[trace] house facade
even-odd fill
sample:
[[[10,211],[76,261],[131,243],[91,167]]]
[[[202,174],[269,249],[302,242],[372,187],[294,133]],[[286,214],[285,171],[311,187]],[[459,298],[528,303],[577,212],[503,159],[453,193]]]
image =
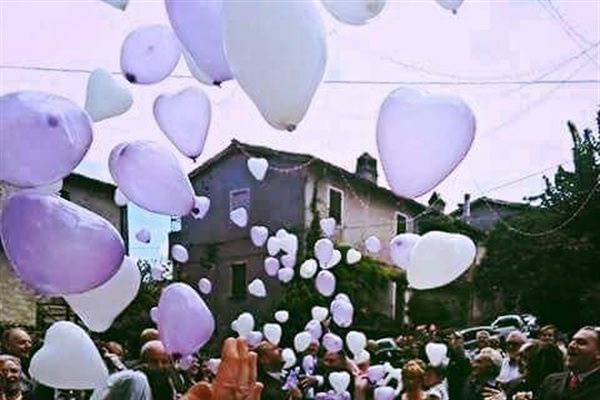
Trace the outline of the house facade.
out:
[[[215,316],[218,316],[216,337],[221,338],[230,332],[229,324],[241,312],[250,311],[260,318],[273,319],[267,314],[276,306],[284,286],[276,279],[265,279],[264,260],[268,255],[265,247],[254,247],[249,236],[250,228],[255,225],[267,226],[271,236],[281,227],[299,237],[299,260],[304,249],[304,240],[315,220],[333,216],[337,225],[333,240],[340,244],[349,245],[364,253],[364,240],[373,234],[381,240],[383,250],[373,257],[391,265],[387,244],[396,234],[415,230],[414,217],[425,209],[420,203],[397,196],[387,189],[377,185],[377,161],[365,153],[357,160],[357,170],[353,173],[309,155],[284,152],[264,147],[247,145],[234,140],[227,148],[189,174],[196,194],[209,197],[212,205],[202,221],[187,217],[182,219],[181,230],[170,234],[170,244],[182,243],[189,251],[189,262],[177,267],[177,278],[195,285],[201,277],[209,278],[213,285],[213,292],[207,300]],[[246,165],[249,158],[265,158],[270,166],[263,181],[255,180]],[[380,301],[382,312],[395,316],[395,291],[391,282],[388,292],[376,294]],[[246,285],[256,278],[263,279],[269,295],[265,298],[256,298],[247,294]],[[248,214],[248,225],[242,229],[229,220],[230,211],[243,206]]]

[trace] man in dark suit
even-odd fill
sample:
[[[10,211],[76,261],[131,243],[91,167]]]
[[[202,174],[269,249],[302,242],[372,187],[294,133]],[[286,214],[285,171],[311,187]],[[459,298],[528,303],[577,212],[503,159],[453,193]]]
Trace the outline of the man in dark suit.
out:
[[[545,379],[540,390],[540,400],[596,400],[600,399],[600,327],[588,327],[580,329],[573,337],[568,347],[568,352],[566,361],[568,372],[552,374]]]

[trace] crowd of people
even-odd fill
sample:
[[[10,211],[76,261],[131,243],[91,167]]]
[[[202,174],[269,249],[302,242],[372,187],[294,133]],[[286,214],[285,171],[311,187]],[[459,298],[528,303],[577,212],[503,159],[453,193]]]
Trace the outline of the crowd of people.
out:
[[[328,351],[315,339],[303,354],[298,354],[298,364],[285,370],[281,347],[265,340],[252,347],[242,338],[224,340],[220,359],[196,359],[188,365],[168,354],[160,340],[158,331],[149,327],[140,334],[141,348],[125,351],[122,345],[114,341],[98,343],[110,373],[104,385],[92,391],[58,390],[35,381],[28,372],[32,350],[36,345],[25,328],[11,327],[3,331],[0,358],[0,400],[150,400],[195,400],[282,399],[363,400],[375,398],[409,400],[600,400],[600,328],[588,326],[580,329],[563,345],[558,339],[558,330],[552,325],[542,328],[536,337],[530,337],[518,330],[512,331],[505,338],[492,336],[486,331],[477,332],[475,348],[466,351],[461,333],[452,330],[440,331],[434,327],[420,327],[395,339],[402,357],[391,359],[370,339],[362,357],[349,357],[344,350]],[[443,361],[434,363],[428,357],[425,346],[429,343],[445,343],[446,351]],[[335,391],[329,376],[343,371],[350,377],[347,392]],[[376,391],[383,386],[390,386],[386,396]],[[384,382],[377,369],[389,372]]]

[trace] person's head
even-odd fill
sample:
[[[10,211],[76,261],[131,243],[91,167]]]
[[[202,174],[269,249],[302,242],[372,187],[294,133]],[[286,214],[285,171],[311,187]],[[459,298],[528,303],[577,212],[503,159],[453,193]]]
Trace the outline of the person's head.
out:
[[[150,341],[159,340],[160,338],[158,330],[153,328],[147,328],[142,331],[140,335],[140,341],[142,346],[146,343]]]
[[[22,373],[20,360],[16,357],[11,355],[0,355],[0,394],[5,393],[13,396],[19,394],[21,389],[20,387],[21,375]]]
[[[271,343],[267,341],[263,341],[254,350],[257,354],[258,364],[263,368],[269,371],[278,371],[283,367],[284,363],[282,356],[282,351],[280,347]]]
[[[567,367],[575,373],[580,374],[594,369],[600,366],[600,327],[593,327],[589,326],[580,329],[572,338],[568,346],[567,359]]]
[[[488,341],[488,347],[490,347],[494,349],[500,349],[501,341],[499,336],[495,335],[494,336],[490,336],[490,337]]]
[[[527,342],[527,337],[521,331],[515,330],[509,333],[506,339],[506,350],[510,359],[515,361],[518,360],[519,354],[521,347]]]
[[[404,386],[408,392],[412,392],[422,390],[424,386],[425,372],[425,364],[422,360],[418,359],[413,359],[415,360],[410,360],[403,366],[402,371],[402,381]]]
[[[152,395],[148,380],[144,374],[140,372],[130,370],[126,370],[114,374],[109,377],[104,387],[95,390],[90,400],[152,400]]]
[[[368,369],[370,366],[370,354],[368,351],[364,350],[358,354],[355,358],[354,360],[356,364],[357,367],[361,372],[366,373]]]
[[[518,358],[518,364],[519,372],[523,375],[527,375],[528,365],[533,353],[538,349],[542,342],[538,340],[528,340],[525,344],[520,347]]]
[[[22,360],[29,358],[32,347],[32,340],[30,336],[23,328],[13,327],[4,331],[2,339],[3,348],[5,352]]]
[[[424,381],[425,386],[429,388],[434,386],[440,383],[444,380],[445,375],[443,367],[437,366],[427,365],[425,370]]]
[[[343,370],[347,369],[347,361],[345,355],[342,350],[338,352],[332,351],[327,351],[324,355],[322,361],[324,367],[331,370]]]
[[[378,349],[378,347],[377,342],[371,339],[370,339],[367,341],[366,350],[372,353],[376,352]],[[396,339],[396,342],[399,346],[398,339]]]
[[[312,340],[307,350],[307,353],[311,355],[316,357],[319,351],[320,347],[319,341],[317,340]]]
[[[464,340],[463,336],[460,332],[456,331],[452,333],[451,333],[448,338],[448,343],[449,347],[455,350],[460,350],[464,348]]]
[[[553,325],[547,325],[543,327],[542,327],[539,332],[539,338],[541,342],[555,343],[556,341],[557,328]]]
[[[480,352],[471,363],[472,369],[472,375],[477,381],[484,382],[496,378],[500,372],[502,361],[502,356],[497,350],[487,347],[481,350]]]
[[[141,358],[143,362],[147,364],[149,370],[160,371],[164,372],[170,370],[172,366],[172,361],[164,346],[159,340],[153,340],[146,343],[142,346],[141,353]]]
[[[488,343],[490,338],[490,336],[489,332],[483,330],[476,332],[476,342],[477,348],[482,349],[486,347],[488,347]]]
[[[108,341],[110,342],[106,342],[103,346],[106,351],[117,356],[118,358],[122,360],[123,359],[125,354],[124,353],[123,347],[117,342],[113,341]]]
[[[539,387],[545,378],[550,374],[560,372],[564,370],[564,359],[563,354],[556,344],[550,343],[539,342],[539,344],[532,349],[527,356],[527,360],[526,375],[529,382],[533,387]]]

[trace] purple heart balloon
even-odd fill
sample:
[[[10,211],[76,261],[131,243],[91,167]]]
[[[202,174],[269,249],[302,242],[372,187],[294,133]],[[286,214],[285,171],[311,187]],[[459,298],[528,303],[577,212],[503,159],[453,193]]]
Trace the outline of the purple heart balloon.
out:
[[[177,160],[171,152],[154,142],[150,141],[135,141],[117,145],[111,152],[109,159],[109,167],[111,175],[127,198],[139,206],[149,211],[161,214],[176,216],[183,216],[188,214],[193,210],[195,203],[195,195],[189,179],[181,169]]]
[[[215,327],[215,320],[210,310],[196,291],[187,284],[179,283],[173,283],[164,289],[160,297],[158,308],[158,329],[160,333],[160,339],[169,353],[184,356],[193,354],[206,344],[213,334]]]
[[[68,175],[80,162],[91,146],[93,133],[91,120],[84,110],[68,99],[48,93],[32,91],[23,91],[5,95],[0,98],[0,180],[21,187],[31,187],[45,185],[59,180]]]
[[[23,281],[45,295],[60,295],[81,293],[101,285],[107,281],[118,271],[125,253],[124,244],[118,232],[108,221],[88,210],[54,195],[45,194],[24,190],[10,197],[3,211],[0,222],[3,246],[14,270]]]
[[[374,400],[392,400],[396,398],[396,394],[394,389],[392,387],[384,386],[383,387],[379,387],[375,389],[374,394]]]
[[[316,320],[310,320],[305,326],[304,330],[309,332],[311,334],[313,341],[317,341],[321,338],[323,331],[322,332],[322,327],[320,322]]]
[[[324,348],[329,352],[337,353],[343,349],[343,341],[339,336],[332,333],[326,333],[323,337],[322,343]]]

